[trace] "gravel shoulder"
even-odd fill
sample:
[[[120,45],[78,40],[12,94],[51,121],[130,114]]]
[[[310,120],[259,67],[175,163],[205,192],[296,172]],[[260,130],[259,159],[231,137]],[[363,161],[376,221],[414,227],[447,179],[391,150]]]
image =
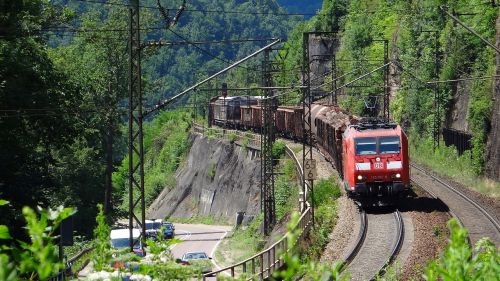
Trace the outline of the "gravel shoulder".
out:
[[[413,232],[413,240],[411,250],[405,262],[398,260],[396,267],[401,266],[399,280],[423,280],[422,276],[423,270],[429,261],[438,257],[440,252],[446,247],[449,234],[446,223],[451,217],[447,214],[448,208],[441,200],[433,198],[418,187],[414,186],[415,197],[402,200],[399,209],[402,213],[411,216]]]

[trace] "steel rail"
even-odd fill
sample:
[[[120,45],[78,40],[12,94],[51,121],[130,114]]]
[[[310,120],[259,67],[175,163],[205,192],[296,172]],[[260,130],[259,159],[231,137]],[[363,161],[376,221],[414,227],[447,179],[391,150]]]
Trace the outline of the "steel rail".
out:
[[[424,169],[412,163],[410,165],[414,168],[422,172],[433,179],[441,184],[471,204],[479,210],[483,215],[487,217],[489,221],[493,224],[498,232],[500,232],[500,223],[496,221],[497,220],[493,218],[490,213],[473,200],[458,190],[447,183],[443,181],[439,178],[429,173]]]
[[[347,256],[344,260],[342,265],[340,269],[341,272],[349,265],[356,256],[361,248],[363,244],[366,237],[368,222],[366,213],[362,208],[360,211],[360,227],[357,240],[354,247]],[[333,279],[328,279],[331,280]]]
[[[370,279],[370,281],[374,281],[379,279],[378,278],[384,275],[387,271],[387,267],[390,266],[398,254],[403,244],[404,238],[404,224],[401,213],[396,209],[396,210],[394,214],[397,224],[398,229],[397,234],[397,238],[396,243],[392,250],[389,258],[377,273],[375,276]]]
[[[414,180],[410,180],[414,183],[421,188],[431,196],[432,198],[440,200],[446,205],[440,198],[431,191],[425,188]],[[464,224],[460,217],[458,216],[452,211],[448,208],[448,211],[446,212],[449,216],[454,218],[457,220],[461,227],[464,227]],[[469,235],[467,238],[469,246],[470,245],[472,245],[472,243]]]

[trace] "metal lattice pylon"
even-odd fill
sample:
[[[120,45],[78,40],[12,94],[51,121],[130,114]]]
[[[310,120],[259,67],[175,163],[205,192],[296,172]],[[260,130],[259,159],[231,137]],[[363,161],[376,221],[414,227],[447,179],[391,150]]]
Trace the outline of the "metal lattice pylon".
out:
[[[134,221],[137,225],[141,232],[141,240],[145,239],[145,210],[144,187],[144,153],[143,149],[142,106],[141,75],[141,53],[140,40],[139,17],[139,0],[130,0],[129,44],[129,137],[128,141],[129,169],[129,220],[130,242],[130,250],[133,251],[134,242],[133,235]],[[134,213],[138,206],[140,209],[140,218]],[[139,196],[136,199],[137,192]]]
[[[271,89],[265,89],[263,103],[262,101],[263,127],[261,141],[261,208],[264,215],[264,234],[269,235],[276,222],[274,187],[274,164],[272,150],[275,139],[275,117],[274,112],[276,109],[275,99],[266,99],[274,94]],[[263,87],[272,87],[272,81],[271,64],[269,60],[269,54],[271,50],[267,49],[264,53],[264,59],[262,65],[263,74],[262,81]]]
[[[311,86],[310,65],[311,61],[309,49],[309,38],[311,33],[303,33],[303,84],[304,88],[303,89],[303,120],[302,124],[304,137],[303,138],[303,149],[302,162],[304,167],[306,160],[313,160],[312,149],[313,142],[312,135],[311,108],[313,100],[311,93],[310,84]],[[307,180],[304,173],[302,184],[302,201],[301,212],[305,211],[307,206],[306,203],[306,195],[307,189],[309,186],[311,193],[309,197],[313,199],[313,180]],[[311,200],[312,220],[314,226],[314,200]]]

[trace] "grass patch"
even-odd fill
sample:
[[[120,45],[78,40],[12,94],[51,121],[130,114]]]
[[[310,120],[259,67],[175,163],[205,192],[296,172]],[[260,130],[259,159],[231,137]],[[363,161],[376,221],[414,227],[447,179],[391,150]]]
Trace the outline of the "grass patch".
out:
[[[260,215],[254,219],[246,229],[240,228],[236,230],[230,235],[227,236],[220,244],[215,254],[215,258],[218,264],[223,267],[236,263],[250,257],[263,249],[265,244],[264,237],[261,233],[260,226],[263,221],[263,216]]]
[[[224,220],[223,220],[208,216],[192,216],[194,217],[186,218],[181,218],[175,217],[165,218],[166,221],[172,222],[186,224],[196,224],[217,225],[230,225]]]
[[[277,221],[280,221],[287,213],[291,213],[292,210],[297,207],[297,205],[299,194],[298,192],[300,188],[299,185],[294,162],[292,159],[287,159],[281,162],[276,169],[284,174],[277,176],[275,184],[275,195],[276,213]]]
[[[309,233],[309,237],[301,246],[300,250],[303,254],[302,257],[303,261],[318,260],[329,240],[329,236],[337,220],[337,199],[341,196],[341,192],[336,180],[334,177],[329,177],[331,178],[318,180],[314,188],[315,216],[315,229]]]
[[[411,160],[417,163],[428,167],[440,175],[448,176],[457,182],[461,183],[471,189],[491,197],[500,197],[500,183],[482,177],[478,177],[474,172],[473,162],[469,151],[464,152],[460,157],[453,146],[447,147],[443,144],[433,152],[433,145],[431,139],[426,139],[419,142],[410,139],[410,156]]]

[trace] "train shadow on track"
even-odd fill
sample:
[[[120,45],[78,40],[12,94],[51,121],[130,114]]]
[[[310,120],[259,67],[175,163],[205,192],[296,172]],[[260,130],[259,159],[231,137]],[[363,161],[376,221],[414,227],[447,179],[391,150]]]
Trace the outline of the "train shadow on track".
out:
[[[428,213],[437,212],[450,212],[448,207],[440,198],[421,197],[415,196],[410,196],[406,198],[401,198],[396,207],[402,212],[409,212],[411,211]]]

